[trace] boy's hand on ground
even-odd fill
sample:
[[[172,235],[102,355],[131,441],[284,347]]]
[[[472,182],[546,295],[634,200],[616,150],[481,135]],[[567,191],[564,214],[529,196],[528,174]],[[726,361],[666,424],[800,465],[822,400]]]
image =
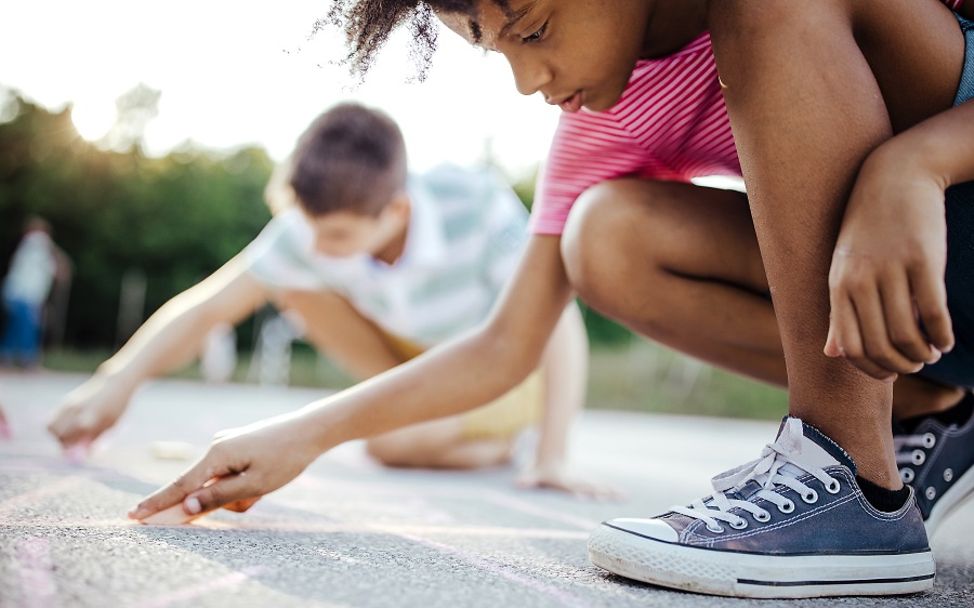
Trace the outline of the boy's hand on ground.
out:
[[[66,452],[71,453],[78,451],[79,446],[88,446],[103,433],[114,425],[125,411],[131,398],[132,390],[126,383],[112,376],[96,374],[80,386],[73,390],[64,398],[48,424],[47,429],[59,441]]]
[[[246,511],[262,496],[281,487],[299,475],[319,454],[309,434],[309,425],[298,412],[273,418],[244,427],[218,433],[206,454],[175,481],[148,497],[129,513],[129,518],[141,520],[180,503],[187,516],[194,516],[223,507],[240,512]]]
[[[4,414],[2,407],[0,407],[0,439],[7,440],[12,439],[12,434],[10,430],[9,425]]]
[[[889,380],[900,374],[916,373],[926,364],[933,363],[953,347],[954,339],[947,304],[944,275],[946,266],[946,228],[943,185],[933,178],[911,169],[916,165],[907,160],[887,155],[876,161],[875,153],[864,165],[849,202],[834,253],[829,277],[831,312],[830,326],[824,351],[827,356],[846,358],[862,371],[875,378]]]
[[[595,482],[574,476],[563,466],[556,467],[535,467],[525,472],[519,476],[516,482],[521,489],[549,489],[567,493],[579,498],[598,500],[621,500],[623,496],[621,492],[609,485]]]

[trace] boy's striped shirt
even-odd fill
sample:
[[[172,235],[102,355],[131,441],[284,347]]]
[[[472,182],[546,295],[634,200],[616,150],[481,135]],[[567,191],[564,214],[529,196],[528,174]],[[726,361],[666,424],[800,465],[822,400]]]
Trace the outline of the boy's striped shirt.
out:
[[[388,265],[365,255],[348,258],[331,258],[315,252],[312,229],[299,209],[289,209],[277,215],[245,250],[243,255],[252,277],[272,290],[334,291],[345,297],[362,315],[376,323],[384,331],[424,347],[432,346],[482,323],[517,264],[527,239],[527,213],[513,191],[493,171],[472,171],[445,164],[423,175],[411,176],[408,187],[412,209],[405,250],[396,264]]]

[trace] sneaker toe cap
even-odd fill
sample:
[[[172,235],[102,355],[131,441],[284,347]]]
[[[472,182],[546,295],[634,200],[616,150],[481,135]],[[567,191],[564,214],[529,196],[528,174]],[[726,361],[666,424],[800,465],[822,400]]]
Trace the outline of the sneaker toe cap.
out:
[[[676,530],[661,519],[635,518],[617,518],[608,521],[603,524],[617,529],[639,535],[645,537],[666,542],[678,542],[678,534]]]

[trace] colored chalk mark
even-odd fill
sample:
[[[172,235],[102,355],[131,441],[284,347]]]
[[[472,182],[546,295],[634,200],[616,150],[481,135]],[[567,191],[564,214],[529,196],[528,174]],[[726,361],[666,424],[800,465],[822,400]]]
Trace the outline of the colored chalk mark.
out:
[[[16,559],[16,566],[19,571],[23,604],[25,608],[41,608],[52,605],[52,601],[57,593],[57,587],[52,575],[53,565],[50,557],[49,544],[45,538],[31,537],[22,540],[17,544]]]
[[[236,571],[215,579],[180,589],[136,605],[137,608],[163,608],[181,602],[186,602],[211,592],[238,587],[252,577],[263,571],[259,566]]]

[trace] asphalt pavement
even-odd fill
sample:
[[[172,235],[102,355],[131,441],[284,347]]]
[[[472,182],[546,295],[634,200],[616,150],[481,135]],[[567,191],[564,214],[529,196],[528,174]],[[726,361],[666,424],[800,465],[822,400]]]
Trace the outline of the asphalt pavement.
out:
[[[155,381],[140,391],[120,425],[98,445],[89,461],[79,466],[66,462],[44,430],[44,422],[63,394],[82,381],[81,375],[0,373],[0,402],[13,428],[13,439],[0,442],[0,606],[133,607],[218,606],[509,607],[600,606],[625,607],[742,606],[974,606],[974,502],[948,520],[933,543],[939,575],[931,593],[885,600],[853,598],[783,602],[712,598],[654,588],[609,575],[589,564],[584,544],[590,529],[608,517],[652,514],[708,493],[710,476],[755,457],[774,436],[775,423],[598,411],[585,413],[574,434],[573,457],[579,473],[614,484],[628,494],[626,501],[609,503],[587,502],[544,491],[523,491],[514,487],[515,470],[503,469],[470,473],[388,470],[369,460],[360,443],[350,443],[324,455],[292,484],[260,501],[248,514],[220,512],[183,527],[148,527],[127,520],[124,513],[143,496],[174,477],[191,461],[162,459],[150,447],[155,440],[190,443],[189,458],[200,455],[214,432],[295,408],[321,396],[319,391],[230,385],[218,386],[175,380]]]

